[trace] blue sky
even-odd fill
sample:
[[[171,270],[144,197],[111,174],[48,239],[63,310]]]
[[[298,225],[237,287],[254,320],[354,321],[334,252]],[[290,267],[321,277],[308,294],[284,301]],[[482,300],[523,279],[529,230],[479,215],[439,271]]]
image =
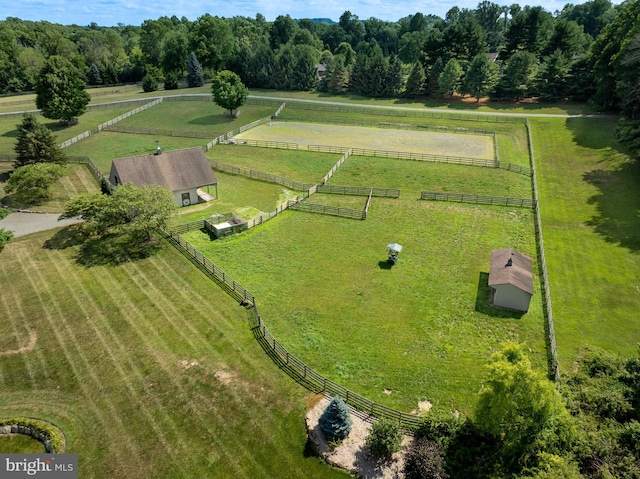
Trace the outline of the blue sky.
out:
[[[443,17],[451,7],[475,8],[480,0],[423,0],[419,1],[411,0],[396,1],[392,0],[235,0],[228,1],[220,0],[3,0],[0,9],[0,20],[10,16],[28,20],[45,20],[53,23],[87,25],[94,22],[102,26],[112,26],[121,23],[128,25],[139,25],[146,19],[156,19],[162,16],[183,16],[192,21],[206,13],[222,17],[245,16],[254,18],[257,13],[264,15],[268,21],[272,21],[279,15],[289,15],[294,18],[330,18],[336,21],[346,9],[363,20],[373,17],[383,20],[394,21],[417,12],[425,14],[433,14]],[[529,5],[533,6],[540,5],[550,12],[561,9],[568,2],[561,0],[533,0]],[[496,3],[503,5],[513,4],[515,0],[492,0]],[[571,3],[584,3],[580,0],[575,0]],[[519,3],[523,6],[528,3]]]

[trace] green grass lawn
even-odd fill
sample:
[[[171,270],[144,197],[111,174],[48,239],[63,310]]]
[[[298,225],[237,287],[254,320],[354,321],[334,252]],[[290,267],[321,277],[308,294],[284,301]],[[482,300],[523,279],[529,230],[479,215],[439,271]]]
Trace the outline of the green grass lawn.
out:
[[[78,124],[70,126],[65,126],[56,121],[48,120],[40,115],[36,115],[38,122],[47,126],[53,133],[59,143],[76,136],[86,131],[91,130],[99,125],[108,121],[136,108],[137,107],[129,105],[127,106],[120,106],[91,110],[81,116]],[[14,153],[14,147],[18,132],[16,128],[22,121],[22,117],[14,117],[12,118],[0,118],[0,153]]]
[[[502,169],[394,159],[356,156],[352,156],[347,159],[330,180],[329,184],[386,188],[400,188],[402,198],[411,199],[419,198],[421,191],[437,191],[507,197],[531,198],[531,178]]]
[[[28,344],[31,333],[38,335],[33,350],[0,357],[0,416],[23,416],[43,418],[59,426],[65,432],[68,453],[78,453],[81,477],[106,478],[184,478],[205,477],[228,478],[249,477],[271,478],[294,477],[317,478],[346,477],[307,453],[303,418],[307,392],[276,368],[257,344],[248,326],[246,312],[169,245],[153,258],[116,266],[83,267],[75,260],[82,253],[65,231],[36,234],[16,239],[4,248],[0,265],[0,351],[14,350]]]
[[[244,147],[240,145],[217,145],[206,153],[208,157],[220,162],[268,173],[304,183],[317,183],[328,173],[343,155],[341,154],[312,152],[300,150],[287,150],[251,147]]]
[[[493,309],[487,306],[489,258],[491,249],[511,246],[535,258],[533,213],[528,210],[375,198],[366,221],[353,220],[291,211],[245,234],[216,241],[199,232],[187,233],[186,238],[227,273],[255,295],[262,318],[281,343],[308,364],[335,381],[375,401],[407,411],[415,409],[419,400],[429,400],[441,411],[458,410],[469,413],[485,373],[483,365],[489,356],[505,340],[526,341],[537,368],[543,370],[547,367],[540,293],[538,283],[530,311],[523,315]],[[399,263],[391,269],[386,268],[385,245],[396,241],[404,246]],[[357,199],[362,210],[365,198]]]
[[[0,454],[45,454],[46,452],[43,443],[27,435],[19,434],[12,434],[8,435],[0,435]]]
[[[211,139],[259,119],[272,115],[278,108],[273,106],[245,105],[240,109],[240,114],[236,117],[227,115],[225,110],[212,102],[204,101],[166,101],[121,121],[120,125],[147,128],[153,128],[207,132],[211,134]]]
[[[46,213],[59,213],[63,211],[67,202],[72,198],[81,194],[96,191],[100,191],[100,186],[91,174],[87,166],[79,164],[66,164],[67,173],[50,187],[50,197],[35,203],[26,204],[17,202],[12,195],[5,195],[4,190],[4,185],[8,178],[9,174],[13,169],[13,163],[9,162],[0,162],[0,202],[6,205],[14,208],[29,209],[35,211]]]
[[[559,358],[563,369],[569,369],[580,348],[586,345],[596,346],[627,356],[637,353],[640,324],[637,313],[640,296],[640,227],[638,212],[640,208],[640,166],[619,149],[613,135],[616,120],[590,119],[536,119],[531,121],[535,146],[546,256],[548,264]]]

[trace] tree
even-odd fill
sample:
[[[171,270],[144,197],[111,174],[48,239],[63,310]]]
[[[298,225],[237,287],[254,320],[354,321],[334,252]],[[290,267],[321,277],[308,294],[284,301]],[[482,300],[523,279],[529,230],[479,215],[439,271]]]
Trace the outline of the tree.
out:
[[[90,95],[85,91],[84,74],[68,60],[61,56],[52,56],[45,63],[38,76],[36,87],[36,105],[46,118],[60,120],[67,123],[80,116],[86,111],[86,107],[90,100]]]
[[[349,408],[343,400],[336,396],[331,401],[320,417],[319,422],[320,428],[328,441],[343,440],[349,435],[352,425]]]
[[[220,71],[213,79],[212,86],[212,92],[215,103],[219,106],[228,110],[230,115],[245,103],[248,95],[248,89],[242,82],[238,75],[228,70]]]
[[[189,88],[198,87],[204,85],[204,80],[203,71],[201,66],[194,52],[191,52],[187,66],[187,83]]]
[[[406,479],[448,479],[449,477],[444,468],[445,464],[443,448],[427,438],[418,438],[408,448],[405,458],[404,473]]]
[[[157,91],[159,87],[157,77],[151,73],[146,73],[142,80],[142,86],[144,92],[150,92]]]
[[[161,56],[160,60],[162,69],[165,75],[174,72],[179,76],[182,76],[189,52],[188,45],[188,40],[186,34],[178,30],[179,31],[172,31],[166,34],[162,42]]]
[[[508,342],[501,350],[493,355],[488,366],[489,376],[484,388],[480,393],[475,412],[475,423],[480,430],[496,438],[501,444],[501,454],[505,469],[514,471],[531,461],[535,461],[536,455],[541,452],[555,453],[567,449],[572,441],[574,432],[571,419],[562,399],[552,383],[539,372],[532,369],[529,359],[525,356],[522,345]]]
[[[381,419],[373,424],[370,432],[365,441],[365,446],[372,456],[379,459],[388,459],[396,452],[400,450],[401,446],[402,436],[397,423],[386,419]]]
[[[390,55],[386,78],[384,82],[384,89],[383,96],[394,98],[398,96],[403,87],[404,83],[402,63],[396,55]]]
[[[18,134],[14,150],[17,154],[16,163],[18,167],[30,164],[45,162],[63,164],[66,162],[66,156],[56,143],[56,138],[48,128],[44,125],[40,124],[32,114],[26,113],[23,117],[22,121],[17,127]]]
[[[179,76],[177,72],[175,71],[171,71],[173,72],[170,72],[165,75],[164,88],[166,90],[174,90],[178,89],[179,85]]]
[[[497,99],[520,99],[526,97],[531,91],[535,84],[537,68],[537,60],[534,54],[527,51],[518,51],[508,59],[502,78],[498,84],[492,96]]]
[[[229,24],[225,19],[211,16],[207,13],[194,22],[189,33],[189,51],[193,51],[201,63],[203,69],[217,71],[226,68],[236,52],[236,40]]]
[[[494,63],[490,61],[487,55],[481,53],[476,56],[471,63],[464,77],[461,88],[463,92],[473,95],[477,100],[487,95],[497,83],[499,78],[499,69]]]
[[[173,193],[165,187],[158,185],[144,185],[138,188],[129,183],[116,188],[112,196],[108,196],[97,193],[91,193],[78,196],[67,203],[61,218],[70,218],[82,215],[92,231],[98,234],[111,234],[119,236],[125,235],[136,240],[151,240],[153,233],[166,227],[169,220],[174,213],[177,207]]]
[[[102,79],[100,75],[100,71],[95,63],[92,63],[87,74],[87,77],[89,85],[100,85],[103,83]]]
[[[10,176],[5,185],[5,193],[13,194],[14,193],[19,202],[36,202],[49,196],[49,187],[65,174],[66,170],[62,165],[51,163],[36,163],[19,167]]]
[[[444,69],[444,63],[442,57],[438,57],[434,63],[429,70],[428,75],[426,82],[426,93],[429,95],[436,95],[438,91],[439,87],[438,81],[439,77]]]
[[[569,96],[569,86],[568,81],[571,68],[571,63],[564,53],[557,49],[554,53],[545,59],[539,70],[537,78],[538,89],[541,100],[546,101],[555,102],[563,99]]]
[[[405,87],[404,96],[408,98],[415,98],[421,95],[424,91],[424,86],[426,77],[424,69],[421,62],[417,61],[414,65],[407,79],[406,85]]]
[[[443,96],[448,95],[452,96],[460,85],[463,74],[462,68],[457,60],[454,58],[447,62],[443,71],[438,80],[439,89],[438,90],[439,95]]]

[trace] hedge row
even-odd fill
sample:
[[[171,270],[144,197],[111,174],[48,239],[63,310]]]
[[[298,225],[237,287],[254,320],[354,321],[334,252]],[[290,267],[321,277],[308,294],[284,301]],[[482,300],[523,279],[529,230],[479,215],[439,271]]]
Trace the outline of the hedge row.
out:
[[[0,419],[0,434],[5,429],[5,433],[19,433],[29,435],[43,442],[48,452],[55,453],[60,453],[64,451],[65,447],[65,438],[63,432],[58,428],[52,424],[45,421],[31,418],[19,417],[12,417],[8,418]]]

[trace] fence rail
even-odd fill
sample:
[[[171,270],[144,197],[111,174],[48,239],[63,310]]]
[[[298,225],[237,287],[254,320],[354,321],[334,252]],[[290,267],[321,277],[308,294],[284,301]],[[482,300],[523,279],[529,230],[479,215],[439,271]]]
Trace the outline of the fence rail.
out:
[[[421,196],[422,201],[423,200],[461,202],[465,203],[484,204],[504,206],[515,206],[520,207],[535,208],[536,201],[531,199],[488,196],[482,196],[470,194],[436,192],[422,191]]]
[[[290,206],[291,209],[301,211],[343,217],[362,220],[366,219],[366,212],[364,211],[325,205],[322,205],[304,202],[300,202]]]
[[[525,118],[513,116],[482,114],[471,114],[429,110],[429,111],[416,109],[415,111],[409,110],[397,110],[364,106],[364,107],[351,106],[347,105],[331,105],[291,101],[286,105],[291,109],[297,109],[315,111],[325,111],[355,113],[361,113],[365,110],[367,114],[382,116],[395,117],[415,117],[441,119],[481,122],[506,123],[524,123]]]
[[[350,186],[328,185],[319,184],[317,187],[317,193],[334,194],[338,194],[356,196],[367,196],[370,194],[374,197],[379,197],[400,198],[400,190],[397,189],[362,187]]]
[[[104,181],[108,182],[108,177],[102,173],[98,167],[93,161],[90,157],[80,156],[70,156],[67,160],[71,163],[85,164],[95,179],[100,183]]]
[[[212,169],[243,176],[271,183],[279,184],[298,191],[306,191],[315,185],[313,184],[302,183],[282,177],[258,171],[219,162],[215,160],[211,160]]]
[[[322,184],[326,184],[329,180],[346,160],[350,157],[352,153],[352,149],[349,149],[338,161],[332,168],[325,176],[323,179]]]
[[[555,335],[553,312],[545,254],[541,218],[539,204],[539,195],[537,185],[537,179],[535,171],[535,159],[533,147],[533,142],[530,125],[528,119],[525,122],[532,169],[533,196],[536,204],[535,213],[535,223],[538,240],[538,256],[540,260],[540,267],[542,271],[542,278],[544,298],[543,307],[545,313],[547,334],[548,339],[550,375],[553,377],[557,384],[559,384],[560,376]]]

